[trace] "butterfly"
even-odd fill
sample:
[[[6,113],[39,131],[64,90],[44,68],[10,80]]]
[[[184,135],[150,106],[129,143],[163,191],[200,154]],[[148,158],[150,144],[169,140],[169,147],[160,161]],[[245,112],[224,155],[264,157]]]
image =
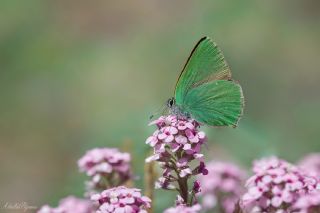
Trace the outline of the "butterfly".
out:
[[[222,53],[218,46],[208,37],[201,38],[192,51],[178,78],[175,88],[174,97],[168,99],[166,104],[171,114],[177,115],[179,117],[192,118],[201,123],[211,126],[229,126],[236,127],[239,120],[243,112],[244,104],[244,99],[241,86],[231,78],[231,72],[229,67],[226,62]]]

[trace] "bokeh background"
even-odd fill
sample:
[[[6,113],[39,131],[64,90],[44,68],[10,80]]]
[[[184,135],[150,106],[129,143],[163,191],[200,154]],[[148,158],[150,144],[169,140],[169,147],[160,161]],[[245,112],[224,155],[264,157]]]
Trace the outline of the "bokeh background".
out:
[[[134,170],[137,176],[137,187],[143,187],[143,163],[149,149],[145,144],[145,140],[154,129],[148,126],[149,116],[163,104],[173,93],[175,82],[183,65],[195,43],[204,35],[212,36],[222,49],[233,72],[233,77],[241,83],[244,91],[246,103],[244,115],[237,129],[228,128],[206,129],[210,139],[206,158],[230,159],[250,168],[251,160],[262,156],[274,154],[294,162],[307,153],[320,151],[320,93],[320,11],[320,2],[316,0],[220,1],[164,0],[106,1],[64,0],[0,0],[0,169],[0,203],[26,201],[31,205],[40,206],[46,203],[55,206],[60,198],[70,194],[81,196],[84,191],[83,182],[86,178],[83,174],[79,174],[76,162],[86,150],[94,147],[115,146],[132,153]],[[156,207],[158,212],[173,203],[172,196],[158,196],[163,192],[157,192]]]

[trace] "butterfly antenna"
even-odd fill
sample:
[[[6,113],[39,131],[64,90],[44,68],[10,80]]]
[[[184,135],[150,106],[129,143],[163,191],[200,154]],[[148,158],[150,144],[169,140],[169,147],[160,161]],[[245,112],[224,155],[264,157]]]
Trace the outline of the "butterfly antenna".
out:
[[[169,113],[169,107],[166,106],[168,105],[164,105],[164,107],[162,109],[162,115],[168,115]]]
[[[156,115],[160,115],[161,114],[162,116],[165,112],[167,107],[165,103],[164,105],[163,105],[151,115],[149,116],[149,120],[153,119]]]

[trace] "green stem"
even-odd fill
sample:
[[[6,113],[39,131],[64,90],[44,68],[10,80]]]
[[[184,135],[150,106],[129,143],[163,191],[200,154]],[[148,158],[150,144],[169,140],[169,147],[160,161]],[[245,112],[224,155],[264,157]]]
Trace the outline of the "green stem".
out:
[[[193,190],[191,196],[189,206],[192,206],[193,205],[193,201],[195,197],[195,194]]]

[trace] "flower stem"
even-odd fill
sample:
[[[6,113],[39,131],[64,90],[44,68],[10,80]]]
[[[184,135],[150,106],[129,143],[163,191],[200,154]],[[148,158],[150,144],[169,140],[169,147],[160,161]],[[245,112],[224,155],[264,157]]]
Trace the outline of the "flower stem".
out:
[[[179,178],[178,181],[179,186],[180,190],[180,195],[183,199],[186,204],[188,204],[188,186],[187,179],[188,181],[187,177],[183,177],[185,178]]]
[[[240,201],[239,201],[235,204],[235,208],[233,212],[234,213],[244,213],[241,208],[240,205]]]
[[[192,192],[189,205],[192,206],[193,205],[193,201],[195,197],[195,193],[193,190]]]
[[[154,190],[154,186],[156,179],[157,175],[155,169],[155,162],[153,162],[145,164],[144,171],[145,176],[144,176],[145,194],[147,196],[152,200],[153,200]],[[148,210],[147,209],[148,213],[153,213],[153,201],[151,204],[151,206]]]

